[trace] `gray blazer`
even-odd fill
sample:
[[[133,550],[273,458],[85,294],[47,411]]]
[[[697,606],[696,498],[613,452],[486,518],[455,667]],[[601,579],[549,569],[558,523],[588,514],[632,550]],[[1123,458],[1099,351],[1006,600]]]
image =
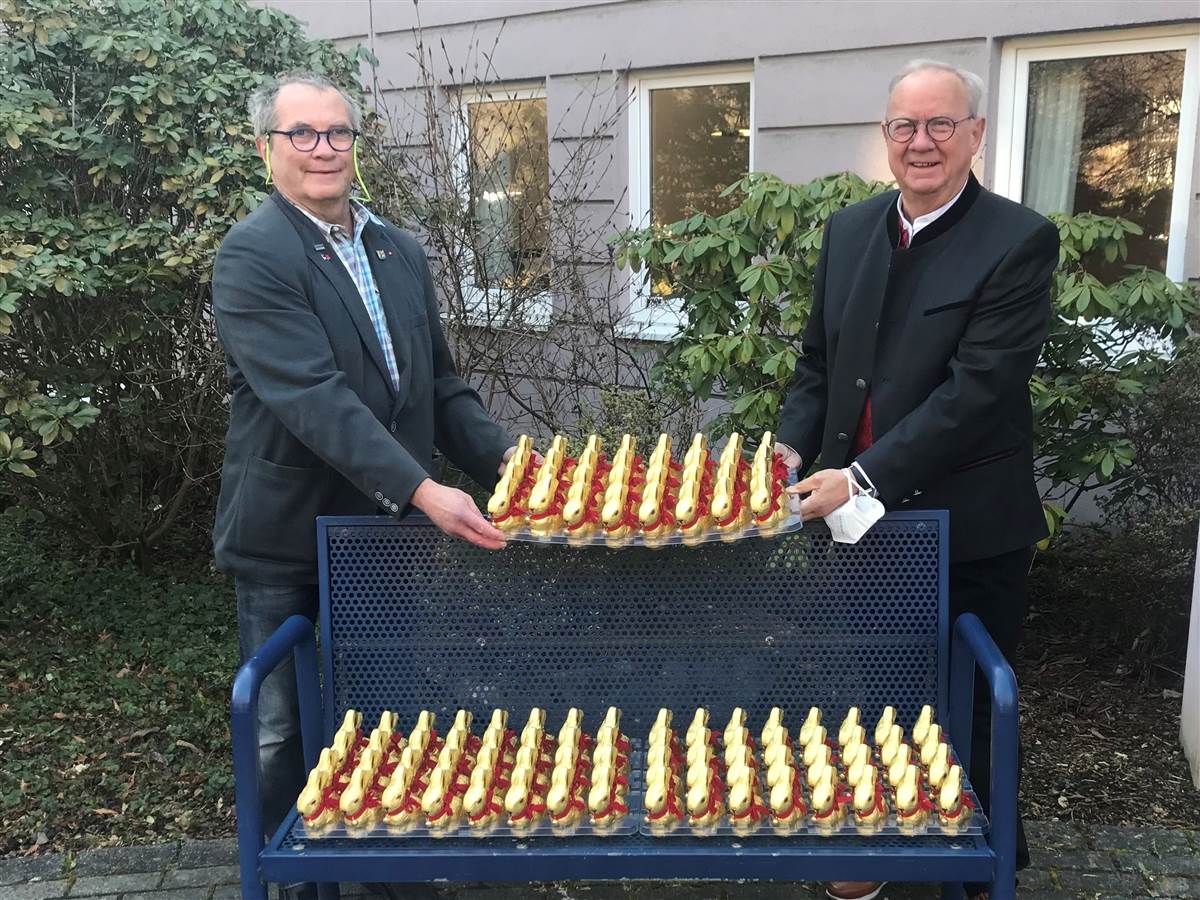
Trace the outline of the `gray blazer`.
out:
[[[363,300],[346,269],[313,222],[276,193],[230,231],[219,249],[213,276],[213,304],[219,338],[225,349],[232,400],[214,535],[215,558],[220,571],[266,583],[312,583],[316,581],[315,517],[330,514],[403,514],[417,485],[435,472],[432,456],[435,446],[481,485],[492,487],[503,452],[515,442],[488,415],[477,393],[459,377],[441,327],[437,300],[425,256],[413,237],[390,223],[365,225],[363,236],[397,357],[399,389],[394,388]]]

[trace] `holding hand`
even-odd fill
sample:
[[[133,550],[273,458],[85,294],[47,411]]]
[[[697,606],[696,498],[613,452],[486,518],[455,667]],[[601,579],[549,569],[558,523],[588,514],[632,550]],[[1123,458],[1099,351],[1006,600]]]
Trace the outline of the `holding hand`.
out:
[[[845,473],[839,469],[824,469],[787,488],[788,492],[794,494],[810,494],[801,502],[800,511],[803,519],[822,518],[847,502],[850,498],[850,490]]]
[[[799,469],[802,462],[802,457],[793,448],[786,444],[775,442],[773,452],[781,456],[783,462],[788,468],[795,469]]]
[[[481,513],[470,496],[464,492],[427,479],[418,486],[411,499],[411,504],[422,511],[445,533],[489,550],[502,549],[506,544],[505,535],[490,523]]]
[[[517,450],[515,445],[506,450],[503,455],[498,470],[498,474],[503,475],[508,462]],[[543,456],[536,451],[532,451],[532,460],[535,467],[540,467],[544,461]]]

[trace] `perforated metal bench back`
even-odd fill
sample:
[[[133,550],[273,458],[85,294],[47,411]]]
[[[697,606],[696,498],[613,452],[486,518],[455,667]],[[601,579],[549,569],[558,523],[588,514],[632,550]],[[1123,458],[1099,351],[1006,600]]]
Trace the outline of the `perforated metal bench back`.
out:
[[[924,702],[946,711],[946,522],[944,513],[889,514],[856,546],[835,545],[822,524],[778,539],[657,549],[575,548],[514,543],[494,554],[448,538],[425,520],[397,522],[380,518],[326,518],[319,521],[322,648],[329,733],[348,707],[361,710],[370,721],[384,708],[397,712],[406,731],[421,708],[434,709],[442,720],[461,706],[481,717],[500,706],[522,717],[533,704],[547,708],[549,723],[559,723],[569,706],[580,706],[594,727],[609,704],[622,707],[624,731],[641,736],[661,705],[684,717],[701,703],[721,722],[739,705],[759,724],[771,705],[782,705],[796,726],[809,705],[818,704],[832,717],[854,703],[871,722],[889,702],[910,722]]]

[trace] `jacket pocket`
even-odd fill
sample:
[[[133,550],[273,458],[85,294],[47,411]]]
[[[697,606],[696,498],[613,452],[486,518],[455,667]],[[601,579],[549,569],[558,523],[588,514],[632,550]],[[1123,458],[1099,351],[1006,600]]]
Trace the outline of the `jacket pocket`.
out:
[[[968,298],[938,305],[924,309],[923,316],[929,316],[970,305],[974,300],[973,296]]]
[[[252,456],[248,460],[238,502],[237,536],[238,550],[243,555],[259,559],[292,563],[315,564],[316,552],[315,521],[325,501],[328,472],[325,466],[309,467],[285,466]]]
[[[954,467],[950,472],[957,473],[988,465],[1014,456],[1018,451],[1019,447],[1012,447],[986,455]]]

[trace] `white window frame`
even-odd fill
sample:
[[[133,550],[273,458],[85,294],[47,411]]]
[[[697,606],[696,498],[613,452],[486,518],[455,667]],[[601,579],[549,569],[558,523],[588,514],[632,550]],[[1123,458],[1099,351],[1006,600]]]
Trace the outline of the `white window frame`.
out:
[[[454,145],[461,149],[456,157],[455,180],[459,195],[473,216],[474,210],[470,208],[469,105],[477,103],[547,99],[544,86],[513,86],[491,85],[462,89],[459,94],[460,114],[455,125]],[[502,319],[489,321],[488,310],[498,311],[504,303],[503,291],[494,288],[488,289],[479,287],[474,280],[475,258],[464,248],[470,257],[464,261],[465,275],[461,286],[468,320],[472,324],[484,326],[503,327]],[[551,292],[544,292],[533,296],[524,312],[523,324],[536,330],[549,329],[553,308],[553,300]],[[549,119],[547,115],[547,158],[549,158]]]
[[[1018,39],[1006,43],[1002,48],[997,111],[997,151],[995,159],[995,191],[1018,202],[1022,202],[1030,62],[1177,50],[1186,51],[1184,67],[1180,118],[1165,274],[1175,282],[1184,281],[1185,252],[1187,247],[1197,127],[1197,111],[1200,106],[1200,25],[1044,36]]]
[[[756,143],[754,71],[752,65],[644,74],[631,78],[629,113],[629,208],[631,227],[645,228],[650,222],[650,92],[659,89],[745,83],[749,84],[749,150],[748,171],[754,171]],[[627,335],[645,340],[663,341],[671,339],[679,330],[684,320],[682,305],[675,299],[652,300],[649,286],[643,278],[644,270],[633,277],[630,288],[629,309],[624,328]]]

